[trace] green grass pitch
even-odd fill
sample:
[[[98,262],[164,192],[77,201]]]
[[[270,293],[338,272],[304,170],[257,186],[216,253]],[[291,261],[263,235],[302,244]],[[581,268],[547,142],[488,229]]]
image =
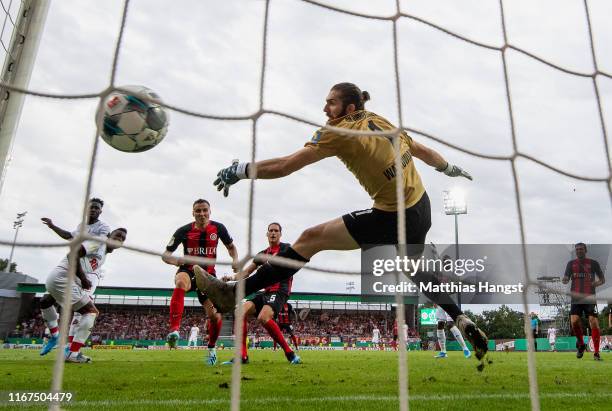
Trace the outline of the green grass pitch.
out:
[[[188,409],[229,410],[231,366],[206,367],[203,360],[206,351],[194,350],[162,351],[114,351],[92,350],[85,352],[93,358],[92,364],[66,364],[64,388],[75,395],[73,403],[63,405],[64,409],[127,410],[169,410]],[[303,365],[289,365],[280,351],[256,350],[250,352],[251,363],[242,367],[242,410],[351,410],[398,410],[397,356],[392,352],[366,351],[300,351]],[[409,352],[410,410],[529,410],[529,396],[526,353],[493,353],[488,356],[493,362],[481,372],[476,371],[477,360],[465,360],[460,352],[451,352],[448,359],[435,360],[432,352]],[[542,410],[606,410],[612,403],[612,354],[602,353],[603,362],[594,362],[591,353],[585,353],[583,360],[577,360],[574,353],[537,353],[537,369]],[[0,350],[0,390],[5,402],[9,391],[48,391],[55,352],[42,359],[35,350]],[[219,351],[219,363],[230,358],[233,351]],[[42,405],[22,406],[18,409],[45,409]],[[8,409],[11,405],[2,401],[0,409]]]

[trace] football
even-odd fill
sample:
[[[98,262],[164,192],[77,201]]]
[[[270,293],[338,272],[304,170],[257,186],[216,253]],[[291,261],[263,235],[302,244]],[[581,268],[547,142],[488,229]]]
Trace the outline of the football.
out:
[[[143,86],[121,86],[125,91],[116,91],[110,94],[104,102],[104,114],[101,135],[104,141],[117,150],[133,153],[146,151],[154,147],[161,142],[167,133],[168,117],[166,110],[158,104],[146,101],[139,96],[144,96],[159,100],[159,96],[152,90]]]

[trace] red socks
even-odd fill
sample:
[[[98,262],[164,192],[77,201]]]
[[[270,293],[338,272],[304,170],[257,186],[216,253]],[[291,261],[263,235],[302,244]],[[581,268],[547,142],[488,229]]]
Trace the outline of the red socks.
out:
[[[248,322],[246,316],[243,321],[243,325],[242,344],[242,350],[241,354],[243,360],[247,358],[248,357],[247,336]]]
[[[295,335],[291,335],[291,338],[292,342],[297,350],[298,347],[298,343],[297,338]]]
[[[213,348],[216,346],[216,342],[220,334],[221,329],[222,325],[222,320],[219,318],[216,323],[214,323],[209,319],[207,322],[208,333],[209,337],[208,344],[208,348]]]
[[[264,324],[264,327],[272,338],[276,342],[281,346],[285,353],[289,353],[292,352],[291,348],[289,347],[282,334],[276,322],[272,319]]]
[[[73,341],[70,346],[70,351],[73,352],[79,352],[79,350],[85,345],[82,343],[78,343],[80,342]]]
[[[580,323],[575,323],[572,328],[577,339],[578,345],[584,345],[584,341],[582,328]]]
[[[592,331],[592,335],[594,346],[594,351],[595,353],[599,353],[600,345],[600,329],[598,328],[593,328]]]
[[[182,316],[184,308],[184,301],[185,291],[181,288],[175,288],[173,292],[170,304],[170,319],[169,323],[171,332],[176,331],[179,329]]]

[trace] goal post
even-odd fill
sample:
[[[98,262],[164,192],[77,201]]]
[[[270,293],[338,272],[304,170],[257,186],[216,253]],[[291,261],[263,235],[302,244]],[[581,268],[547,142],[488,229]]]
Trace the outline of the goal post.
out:
[[[28,86],[49,6],[51,0],[22,0],[13,28],[7,53],[4,61],[0,78],[2,83],[24,89]],[[24,94],[8,90],[4,87],[0,87],[0,194],[11,158],[11,154],[14,137],[24,100]],[[5,19],[6,23],[12,23],[12,19],[9,14]]]

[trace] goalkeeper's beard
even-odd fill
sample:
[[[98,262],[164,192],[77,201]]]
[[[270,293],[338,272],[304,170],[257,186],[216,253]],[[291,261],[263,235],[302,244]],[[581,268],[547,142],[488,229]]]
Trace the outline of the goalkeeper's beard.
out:
[[[347,113],[347,107],[345,106],[343,106],[342,111],[337,116],[329,115],[328,116],[329,121],[332,121],[345,116],[350,113]]]

